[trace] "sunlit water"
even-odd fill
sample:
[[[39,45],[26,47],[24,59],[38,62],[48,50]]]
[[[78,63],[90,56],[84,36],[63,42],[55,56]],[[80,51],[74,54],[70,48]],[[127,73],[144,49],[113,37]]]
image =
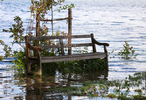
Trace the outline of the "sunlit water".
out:
[[[71,2],[75,4],[75,8],[72,11],[72,18],[73,16],[72,25],[72,35],[79,34],[87,34],[94,33],[95,38],[100,42],[106,42],[111,45],[107,48],[110,53],[114,48],[117,52],[123,48],[124,41],[126,41],[132,46],[133,46],[135,51],[138,55],[135,60],[124,60],[117,58],[119,57],[109,59],[109,67],[108,78],[109,80],[114,79],[123,79],[129,75],[131,75],[137,72],[141,72],[146,71],[146,0],[66,0],[67,5]],[[30,0],[5,0],[0,2],[0,39],[4,40],[5,44],[11,45],[12,39],[8,39],[11,33],[2,32],[2,29],[8,29],[14,23],[13,18],[16,16],[20,16],[24,23],[24,28],[26,28],[28,24],[28,20],[30,16],[29,7],[31,3]],[[0,62],[0,89],[0,99],[2,96],[2,100],[6,100],[11,98],[15,98],[20,96],[25,97],[26,91],[24,87],[14,84],[19,80],[15,80],[13,76],[13,71],[7,72],[5,66],[11,63]],[[67,32],[67,21],[62,21],[58,22],[54,22],[54,30],[58,30]],[[67,17],[67,11],[63,11],[60,13],[54,11],[54,18],[62,18]],[[0,46],[0,55],[3,55],[3,48],[4,47]],[[16,44],[12,47],[15,49],[20,49]],[[103,50],[102,47],[97,48],[99,51]],[[50,19],[50,12],[46,17]],[[50,27],[50,33],[51,31],[51,26],[49,23],[47,27]],[[84,97],[84,100],[89,99],[88,97]],[[83,42],[87,40],[85,40],[79,40]],[[74,100],[78,99],[74,96]],[[77,42],[76,40],[72,42]],[[23,98],[21,99],[27,99]],[[114,55],[109,55],[112,56]]]

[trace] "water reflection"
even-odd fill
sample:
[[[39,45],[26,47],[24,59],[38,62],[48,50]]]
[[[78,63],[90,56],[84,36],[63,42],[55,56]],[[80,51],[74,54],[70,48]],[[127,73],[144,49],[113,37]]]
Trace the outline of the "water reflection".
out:
[[[73,87],[80,87],[81,85],[80,83],[88,80],[93,81],[101,79],[106,79],[108,75],[108,71],[103,71],[105,70],[97,72],[81,73],[76,74],[74,73],[67,73],[63,75],[63,74],[56,72],[57,73],[53,76],[46,76],[41,78],[37,77],[22,75],[22,76],[15,74],[13,78],[4,80],[1,83],[3,89],[4,89],[3,94],[5,94],[5,99],[11,95],[11,99],[12,98],[15,100],[24,100],[22,99],[29,100],[64,100],[65,98],[69,100],[72,100],[72,97],[70,93],[69,92],[71,88],[72,90],[70,91],[74,91],[77,90]],[[1,79],[3,79],[2,77]]]

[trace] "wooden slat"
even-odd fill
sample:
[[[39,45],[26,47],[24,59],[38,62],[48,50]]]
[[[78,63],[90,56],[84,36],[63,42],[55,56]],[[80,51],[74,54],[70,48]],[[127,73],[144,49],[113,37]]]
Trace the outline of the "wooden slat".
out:
[[[72,47],[79,47],[88,46],[92,46],[92,43],[83,43],[81,44],[72,44],[64,45],[63,48]],[[35,47],[39,47],[43,49],[57,48],[62,48],[62,46],[60,45],[49,45],[47,46],[33,46]]]
[[[79,47],[88,46],[92,46],[92,43],[84,43],[80,44],[72,44],[64,45],[64,47]]]
[[[89,59],[102,58],[106,57],[106,53],[92,53],[88,54],[84,54],[72,55],[58,56],[43,57],[41,57],[42,63],[56,62],[68,61],[81,60]]]
[[[57,56],[43,56],[42,55],[41,60],[45,60],[58,59],[64,59],[69,58],[67,59],[77,58],[78,60],[79,57],[83,57],[85,59],[92,59],[89,57],[93,57],[98,58],[99,55],[99,58],[105,57],[106,55],[106,53],[101,52],[97,52],[95,53],[89,53],[77,54],[67,55],[59,56],[61,55]],[[30,57],[29,60],[31,61],[35,61],[39,58],[35,57]]]
[[[102,52],[101,52],[98,52],[94,53],[90,53],[76,54],[69,55],[59,56],[61,55],[55,56],[41,56],[45,59],[47,59],[60,58],[61,57],[62,58],[66,58],[66,57],[70,58],[75,57],[84,56],[97,55],[95,56],[102,54],[107,54]],[[33,58],[34,58],[34,57],[33,56]]]
[[[65,39],[78,38],[91,38],[91,35],[73,35],[69,36],[51,36],[37,37],[28,37],[28,41],[30,41],[39,40],[39,41],[43,40],[56,39]]]

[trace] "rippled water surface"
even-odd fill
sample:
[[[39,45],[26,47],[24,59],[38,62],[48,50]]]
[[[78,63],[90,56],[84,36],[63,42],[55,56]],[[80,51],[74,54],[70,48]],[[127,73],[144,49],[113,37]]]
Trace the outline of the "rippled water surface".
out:
[[[87,34],[94,33],[95,38],[100,42],[106,42],[111,45],[107,48],[109,52],[116,50],[117,52],[123,48],[124,41],[127,41],[133,48],[138,55],[135,60],[122,60],[117,57],[115,58],[109,59],[109,66],[108,79],[119,79],[124,78],[130,74],[131,75],[137,72],[141,72],[146,71],[146,0],[66,0],[66,4],[74,3],[75,7],[72,11],[72,18],[73,16],[72,24],[72,35],[79,34]],[[29,7],[31,3],[30,0],[5,0],[0,2],[0,39],[4,40],[6,44],[11,45],[12,39],[8,39],[11,33],[2,32],[2,29],[8,29],[14,23],[13,18],[16,16],[20,16],[24,23],[24,28],[26,28],[28,24],[28,20],[30,16]],[[7,62],[0,62],[0,99],[5,100],[12,98],[17,98],[22,97],[19,99],[26,99],[25,95],[27,89],[25,88],[26,82],[24,86],[17,84],[21,81],[18,79],[15,80],[13,70],[6,71],[6,65],[11,64]],[[54,30],[59,30],[67,32],[67,21],[62,21],[58,22],[54,22]],[[63,11],[60,13],[54,11],[54,18],[62,18],[67,17],[67,11]],[[4,47],[0,46],[0,55],[3,55],[3,48]],[[15,49],[20,49],[16,44],[12,47]],[[99,51],[103,50],[102,47],[98,47]],[[84,100],[89,99],[88,97],[84,97]],[[49,18],[50,14],[45,17]],[[77,40],[72,42],[78,42]],[[87,41],[85,40],[79,40],[82,41]],[[48,24],[48,28],[49,26],[51,24]],[[76,99],[71,98],[74,100]]]

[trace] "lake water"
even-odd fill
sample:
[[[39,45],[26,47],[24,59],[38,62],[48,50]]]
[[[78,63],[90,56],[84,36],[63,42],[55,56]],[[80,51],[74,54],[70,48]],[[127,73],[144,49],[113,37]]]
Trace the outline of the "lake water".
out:
[[[72,35],[79,34],[87,34],[94,33],[95,38],[100,42],[106,42],[111,45],[107,48],[110,53],[113,49],[117,52],[122,49],[123,49],[124,41],[127,41],[133,48],[138,55],[135,60],[127,60],[119,59],[118,57],[109,59],[109,67],[108,78],[109,80],[114,79],[123,79],[129,75],[131,75],[137,72],[141,72],[146,71],[146,0],[66,0],[66,4],[74,3],[75,7],[72,10],[72,18],[73,16],[72,25]],[[16,16],[20,16],[24,23],[24,28],[26,28],[28,24],[28,20],[30,16],[29,7],[31,4],[30,0],[5,0],[0,2],[0,39],[4,40],[5,44],[11,45],[12,39],[8,39],[11,33],[2,32],[2,29],[8,29],[14,23],[13,18]],[[25,89],[18,85],[19,84],[15,85],[15,80],[12,73],[8,73],[6,70],[6,65],[11,64],[4,62],[0,62],[0,73],[2,77],[0,81],[0,97],[2,97],[2,100],[6,100],[12,98],[22,95],[23,97],[23,91]],[[67,21],[61,21],[59,22],[54,22],[54,30],[59,30],[67,32]],[[59,13],[54,11],[54,18],[62,18],[67,17],[67,11],[63,11]],[[3,48],[4,47],[0,46],[0,55],[3,55]],[[12,49],[19,49],[18,45],[14,45]],[[10,92],[10,87],[16,91],[14,92]],[[50,12],[46,17],[49,18],[50,16]],[[99,47],[99,51],[102,50],[102,47]],[[82,41],[87,41],[85,40],[79,40]],[[72,42],[77,42],[76,40]],[[77,100],[76,98],[72,100]],[[48,27],[50,27],[48,23]],[[50,31],[51,33],[51,28]],[[114,55],[109,55],[112,56]]]

